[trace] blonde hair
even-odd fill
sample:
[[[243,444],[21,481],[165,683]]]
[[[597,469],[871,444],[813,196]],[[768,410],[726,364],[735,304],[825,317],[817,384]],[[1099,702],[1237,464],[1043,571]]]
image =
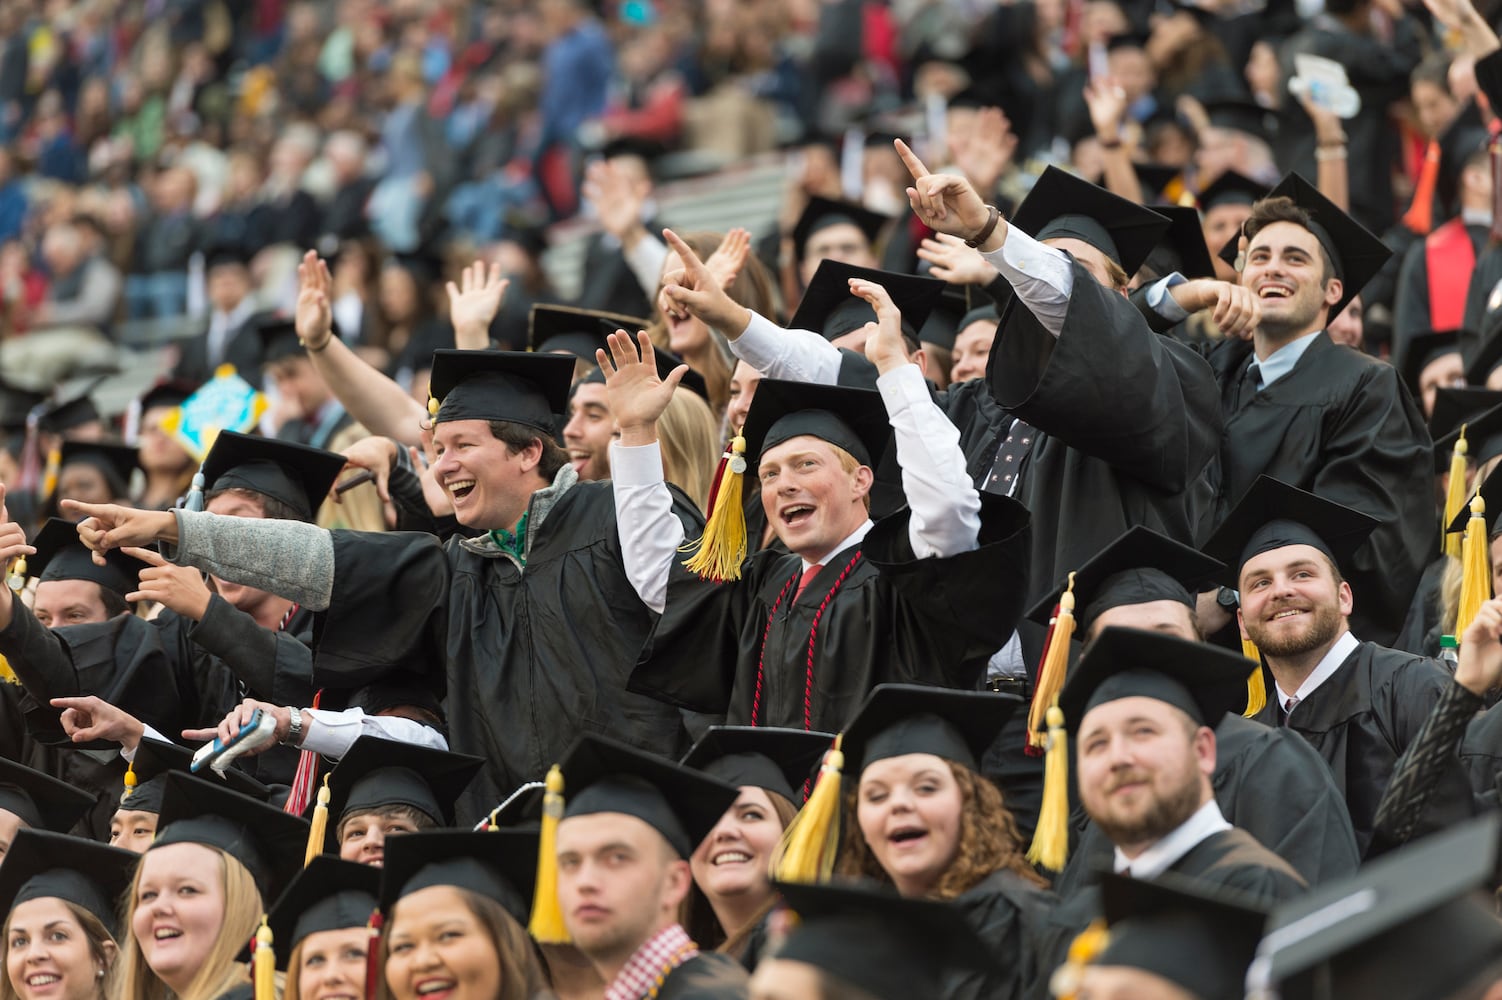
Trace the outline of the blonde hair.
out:
[[[703,512],[706,508],[712,480],[716,470],[720,453],[718,424],[708,404],[692,391],[680,388],[674,392],[670,402],[658,421],[658,428],[665,480],[683,490]]]
[[[236,986],[249,982],[248,969],[236,959],[254,934],[265,908],[261,895],[250,873],[240,861],[219,848],[200,844],[219,858],[224,894],[224,913],[221,928],[202,965],[182,994],[176,995],[151,971],[133,931],[124,945],[119,997],[123,1000],[215,1000]],[[144,868],[144,861],[137,866],[126,903],[122,927],[131,928],[137,905],[140,875]]]
[[[100,920],[93,914],[69,900],[58,898],[70,914],[80,925],[88,942],[91,957],[105,968],[105,974],[98,982],[98,997],[103,998],[112,998],[119,995],[120,964],[118,949],[112,957],[103,945],[116,943]],[[8,974],[0,974],[0,1000],[18,1000],[18,995],[11,982]],[[0,953],[8,954],[14,907],[4,920],[3,929],[4,946],[0,949]]]
[[[853,476],[862,465],[857,458],[846,450],[832,443],[827,442],[836,454],[841,469],[845,474]],[[862,498],[867,514],[871,508],[871,492],[869,488]],[[873,467],[872,471],[873,479],[873,488],[875,471]]]

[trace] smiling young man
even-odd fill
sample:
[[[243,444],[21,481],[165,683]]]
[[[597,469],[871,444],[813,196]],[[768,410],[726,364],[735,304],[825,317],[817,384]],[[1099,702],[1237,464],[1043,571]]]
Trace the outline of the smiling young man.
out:
[[[1228,338],[1209,357],[1220,386],[1223,427],[1216,487],[1214,524],[1220,524],[1261,474],[1270,476],[1358,510],[1380,522],[1369,540],[1342,568],[1362,598],[1354,618],[1357,631],[1377,642],[1393,642],[1436,542],[1429,436],[1420,411],[1394,368],[1358,351],[1340,350],[1324,330],[1391,255],[1387,247],[1296,174],[1291,174],[1255,206],[1243,229],[1246,245],[1241,282],[1259,301],[1262,315],[1250,339]],[[1230,621],[1211,593],[1200,600],[1201,624],[1214,634]],[[1221,255],[1236,254],[1234,242]]]
[[[1448,685],[1447,673],[1438,662],[1356,638],[1350,620],[1359,597],[1343,570],[1377,525],[1359,512],[1264,476],[1258,480],[1204,549],[1230,567],[1225,578],[1240,591],[1239,621],[1243,636],[1256,643],[1275,681],[1259,721],[1288,727],[1310,742],[1329,766],[1346,803],[1364,859],[1388,849],[1374,825],[1376,811],[1397,762]],[[1470,816],[1472,809],[1470,786],[1457,756],[1442,769],[1419,833],[1431,832]]]
[[[1026,514],[1014,500],[982,496],[968,483],[955,429],[932,402],[919,368],[907,360],[898,309],[882,286],[854,278],[849,289],[876,309],[866,350],[882,373],[878,392],[762,380],[745,425],[745,476],[755,475],[768,522],[787,551],[764,550],[749,557],[730,581],[707,580],[671,572],[690,526],[674,517],[658,451],[656,424],[677,379],[660,380],[649,340],[641,336],[641,352],[623,333],[613,336],[605,375],[622,437],[613,457],[618,522],[627,570],[642,601],[663,614],[630,684],[681,708],[724,716],[727,723],[837,731],[873,686],[889,680],[973,689],[987,657],[1012,630],[1025,584]],[[873,524],[868,510],[873,471],[893,433],[909,508]]]

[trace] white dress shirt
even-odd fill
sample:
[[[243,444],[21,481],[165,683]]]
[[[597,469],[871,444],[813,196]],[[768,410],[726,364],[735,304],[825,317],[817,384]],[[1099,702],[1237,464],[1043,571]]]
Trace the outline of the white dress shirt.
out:
[[[1226,820],[1213,797],[1181,825],[1134,858],[1128,859],[1118,847],[1114,853],[1114,871],[1119,874],[1129,869],[1132,877],[1140,879],[1151,879],[1159,876],[1201,842],[1216,833],[1233,828]]]
[[[447,751],[447,740],[435,729],[417,721],[393,716],[370,716],[357,707],[339,711],[306,708],[312,722],[305,728],[303,742],[298,749],[313,751],[333,760],[341,759],[359,737],[367,735],[427,748]],[[167,742],[175,742],[144,723],[144,738]],[[122,748],[119,755],[128,761],[133,761],[135,753]]]
[[[1359,641],[1347,630],[1334,644],[1294,694],[1290,695],[1279,686],[1275,685],[1280,706],[1286,714],[1290,711],[1290,701],[1304,702],[1314,691],[1334,675],[1347,658],[1359,648]]]

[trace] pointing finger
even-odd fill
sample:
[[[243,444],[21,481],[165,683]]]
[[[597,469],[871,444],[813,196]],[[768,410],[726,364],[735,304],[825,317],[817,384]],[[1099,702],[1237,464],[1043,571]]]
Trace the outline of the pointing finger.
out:
[[[929,176],[928,169],[902,139],[894,139],[894,145],[900,157],[914,179],[920,179]]]
[[[154,566],[162,567],[169,565],[166,559],[159,553],[153,550],[141,547],[127,546],[120,550],[125,554]]]

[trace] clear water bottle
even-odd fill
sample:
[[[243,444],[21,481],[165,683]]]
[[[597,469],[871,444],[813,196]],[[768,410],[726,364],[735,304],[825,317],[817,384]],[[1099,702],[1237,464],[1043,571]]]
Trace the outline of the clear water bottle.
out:
[[[1445,635],[1441,637],[1439,659],[1444,663],[1452,674],[1458,665],[1458,643],[1455,635]]]

